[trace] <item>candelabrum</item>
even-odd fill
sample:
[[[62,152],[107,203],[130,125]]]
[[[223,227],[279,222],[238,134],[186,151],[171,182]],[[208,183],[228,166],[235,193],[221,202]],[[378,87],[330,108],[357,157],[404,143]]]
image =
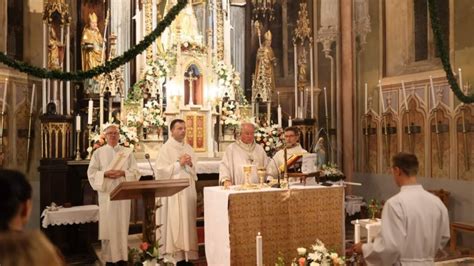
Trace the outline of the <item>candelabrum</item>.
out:
[[[88,145],[89,145],[87,150],[88,152],[87,158],[85,158],[89,160],[91,159],[92,149],[91,142],[92,144],[92,136],[91,138],[92,132],[92,126],[90,123],[88,126]]]
[[[80,145],[80,132],[82,131],[78,130],[76,132],[76,155],[75,159],[76,161],[81,160]]]
[[[255,21],[266,21],[270,22],[274,20],[275,17],[274,14],[275,13],[273,5],[274,0],[263,0],[253,4],[252,7],[252,20]]]

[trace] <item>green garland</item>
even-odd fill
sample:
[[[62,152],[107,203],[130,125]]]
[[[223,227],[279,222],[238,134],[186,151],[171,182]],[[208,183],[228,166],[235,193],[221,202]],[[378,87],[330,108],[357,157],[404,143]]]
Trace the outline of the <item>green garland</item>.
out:
[[[437,0],[428,0],[429,4],[429,8],[431,23],[439,55],[449,83],[451,88],[453,92],[460,101],[464,103],[474,103],[474,95],[465,95],[462,91],[453,73],[452,68],[450,63],[449,54],[444,43],[443,34],[441,30],[440,25],[438,13]]]
[[[108,73],[128,62],[144,51],[152,44],[155,39],[159,37],[162,33],[173,21],[179,13],[186,5],[188,0],[178,0],[177,4],[171,8],[169,12],[164,19],[159,22],[156,28],[139,43],[137,45],[125,52],[120,56],[108,61],[104,64],[96,67],[87,71],[65,72],[54,70],[51,71],[47,69],[34,66],[27,63],[9,58],[6,54],[0,52],[0,62],[19,71],[32,75],[39,78],[63,80],[84,80],[104,73]]]

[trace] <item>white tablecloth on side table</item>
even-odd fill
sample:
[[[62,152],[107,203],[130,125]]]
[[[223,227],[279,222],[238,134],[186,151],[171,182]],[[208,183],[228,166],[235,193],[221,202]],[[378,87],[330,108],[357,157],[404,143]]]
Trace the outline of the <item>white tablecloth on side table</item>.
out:
[[[83,206],[78,206],[67,208],[61,208],[56,211],[50,211],[46,209],[43,212],[41,216],[43,219],[42,224],[43,228],[47,228],[50,225],[64,225],[81,224],[99,221],[99,205],[85,205]]]

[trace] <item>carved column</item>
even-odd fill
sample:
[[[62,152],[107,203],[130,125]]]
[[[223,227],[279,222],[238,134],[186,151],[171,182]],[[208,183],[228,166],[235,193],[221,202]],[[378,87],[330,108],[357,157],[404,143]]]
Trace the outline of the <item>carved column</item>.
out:
[[[152,0],[146,0],[145,3],[144,7],[145,11],[145,30],[147,36],[152,30]],[[151,64],[153,60],[153,45],[150,45],[146,50],[146,62],[147,64]]]
[[[282,0],[281,4],[282,8],[282,33],[283,61],[283,77],[286,78],[288,77],[288,17],[287,10],[288,12],[287,0]]]
[[[224,59],[224,19],[223,15],[222,2],[220,0],[216,1],[217,15],[217,60],[219,61],[223,61]]]
[[[352,16],[352,0],[341,0],[340,10],[341,14],[340,18],[341,32],[342,37],[341,44],[341,50],[342,54],[341,59],[341,67],[342,71],[341,76],[342,90],[341,88],[342,116],[341,114],[344,129],[342,133],[342,145],[338,147],[342,147],[343,166],[343,170],[349,182],[352,178],[354,169],[354,137],[353,110],[353,45]]]

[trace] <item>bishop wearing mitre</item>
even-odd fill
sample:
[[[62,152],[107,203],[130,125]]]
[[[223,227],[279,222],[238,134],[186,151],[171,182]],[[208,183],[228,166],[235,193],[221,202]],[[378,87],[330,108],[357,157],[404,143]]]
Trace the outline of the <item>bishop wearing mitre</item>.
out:
[[[132,149],[121,146],[118,144],[120,138],[118,126],[113,123],[105,127],[105,134],[107,144],[94,151],[87,172],[89,182],[93,189],[98,192],[99,212],[99,238],[101,241],[103,260],[109,263],[123,263],[128,260],[128,253],[127,240],[129,225],[131,204],[130,200],[124,200],[110,201],[110,194],[120,183],[128,181],[135,181],[139,179],[140,175]]]
[[[81,41],[82,68],[82,70],[86,71],[91,69],[102,64],[103,56],[103,38],[99,30],[97,22],[98,19],[96,14],[94,12],[89,15],[89,24],[84,28]]]

